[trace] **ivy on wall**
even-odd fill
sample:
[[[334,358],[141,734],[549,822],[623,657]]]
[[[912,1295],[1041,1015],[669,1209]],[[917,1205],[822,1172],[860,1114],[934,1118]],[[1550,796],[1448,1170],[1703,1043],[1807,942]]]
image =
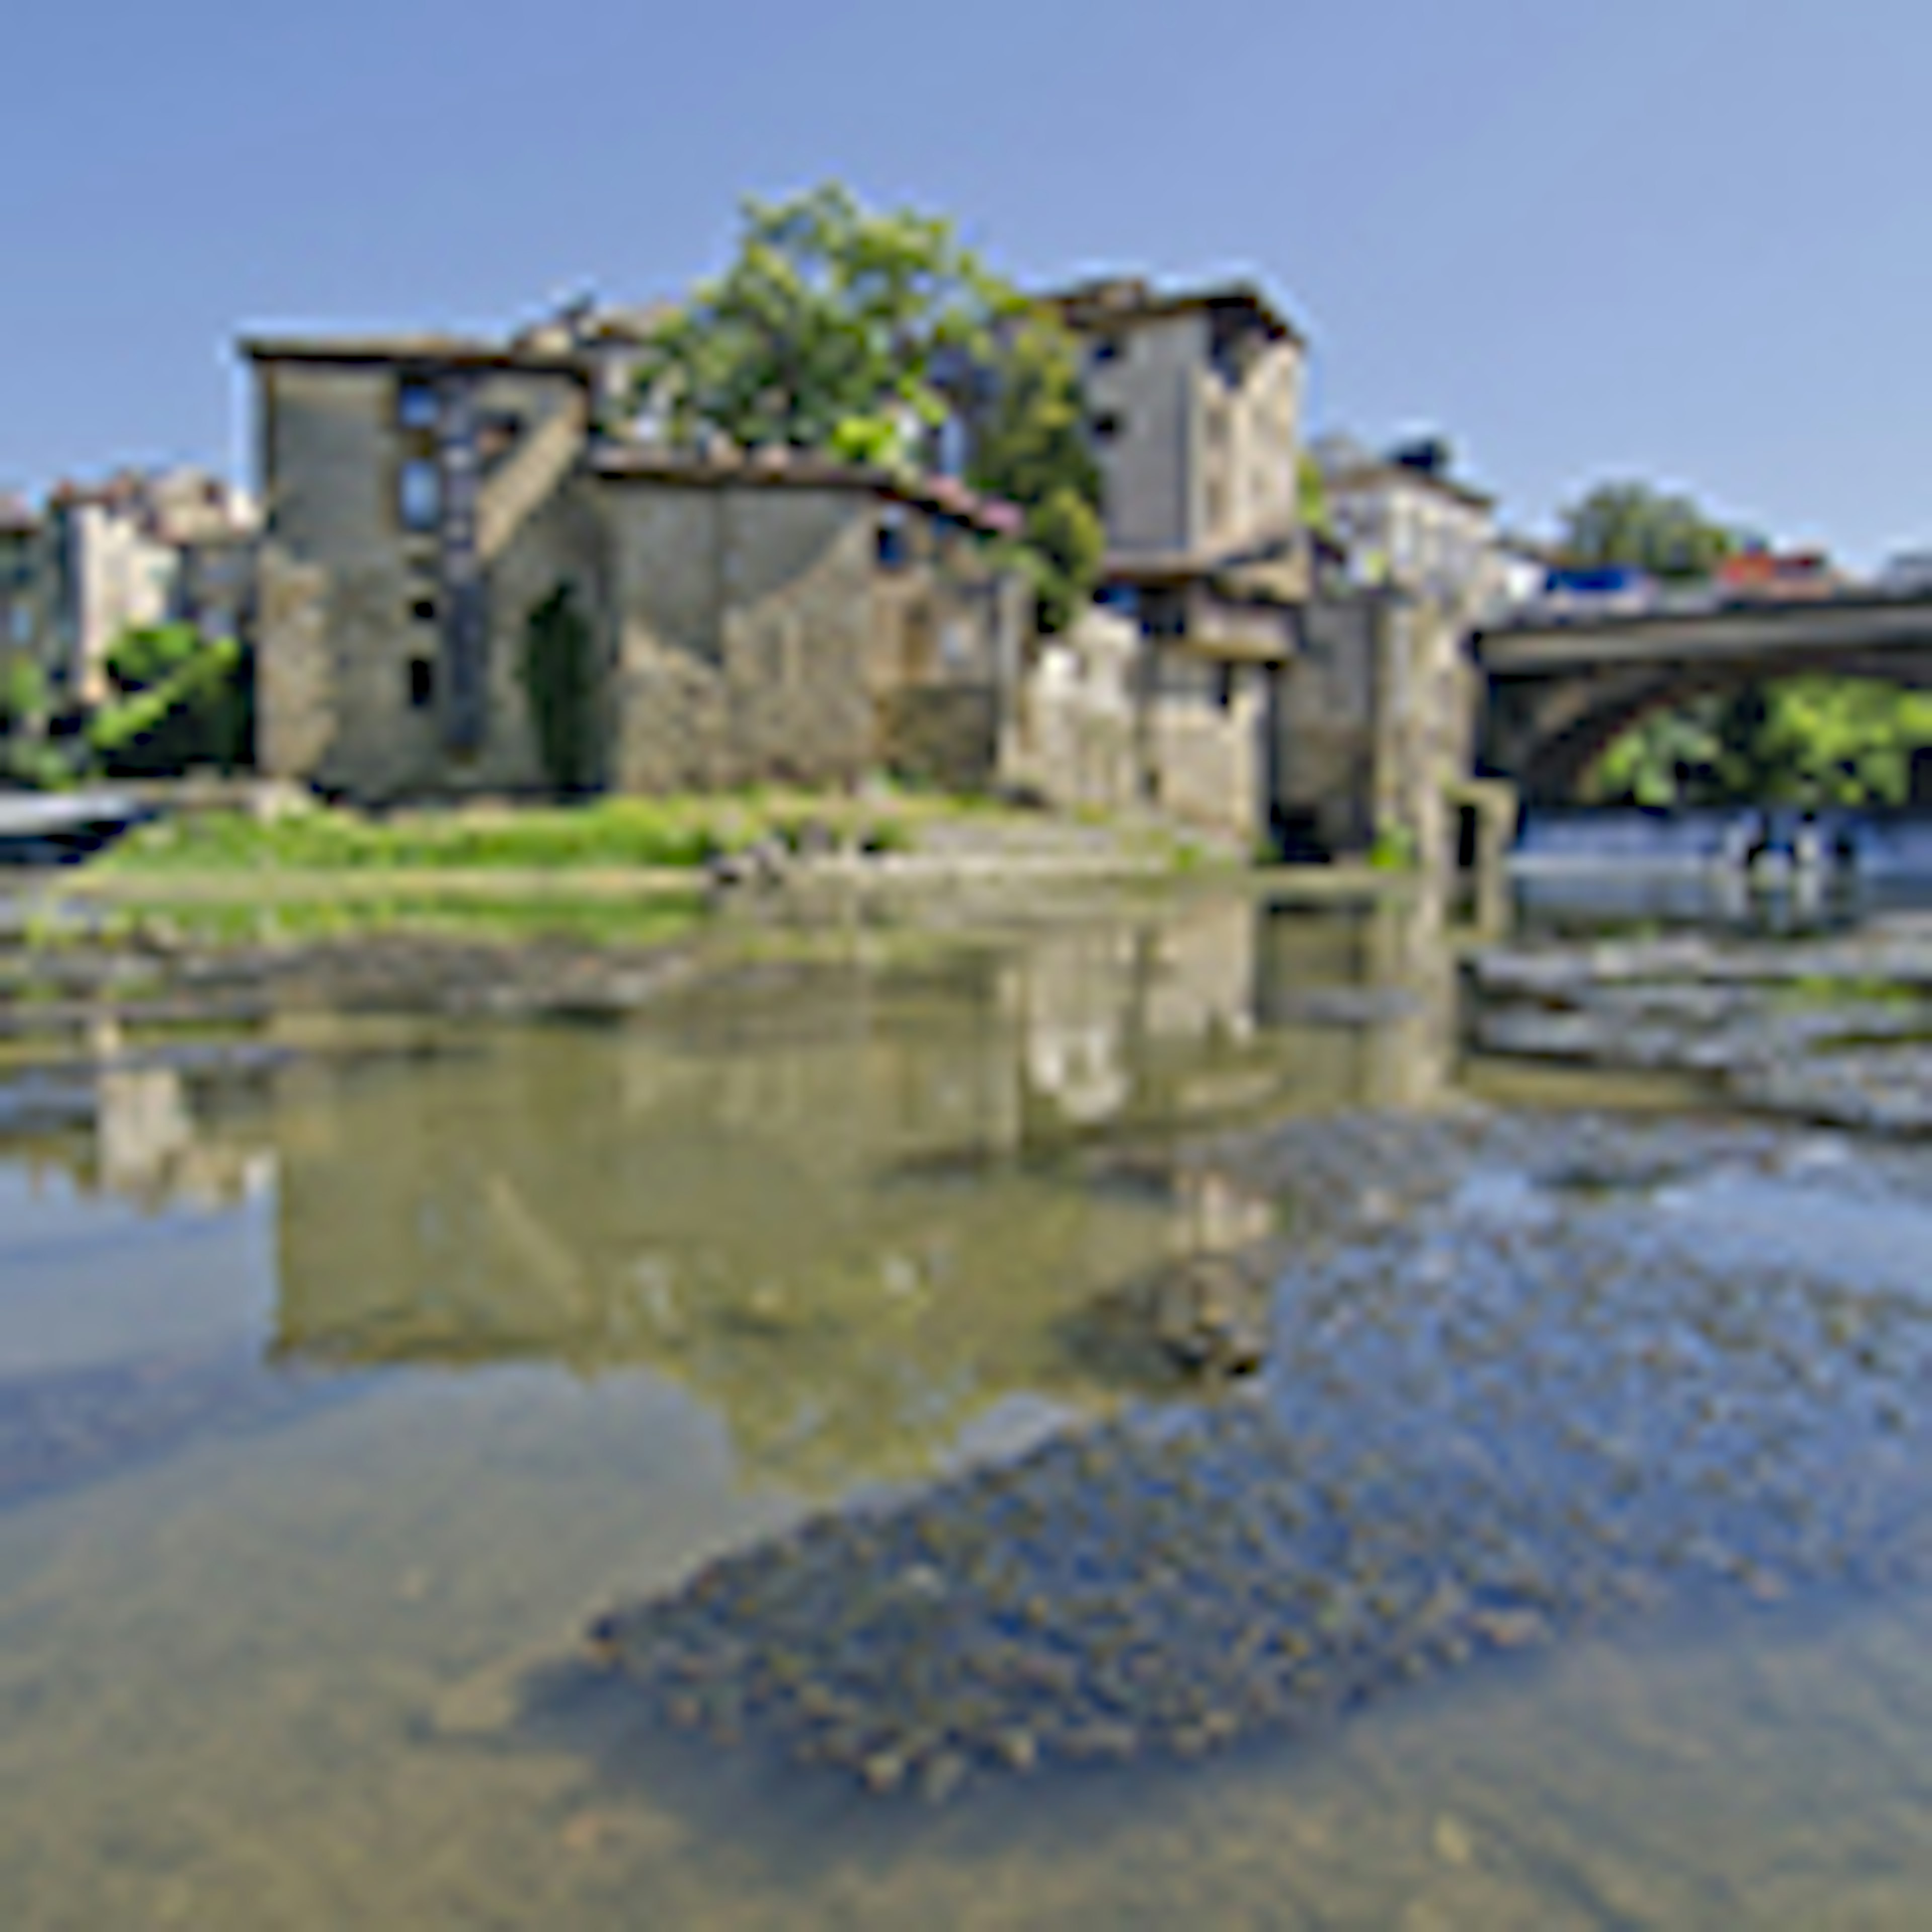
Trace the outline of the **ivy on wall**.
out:
[[[522,676],[545,775],[560,793],[590,790],[598,782],[599,760],[596,710],[598,678],[590,626],[568,584],[561,583],[530,610],[525,622]]]

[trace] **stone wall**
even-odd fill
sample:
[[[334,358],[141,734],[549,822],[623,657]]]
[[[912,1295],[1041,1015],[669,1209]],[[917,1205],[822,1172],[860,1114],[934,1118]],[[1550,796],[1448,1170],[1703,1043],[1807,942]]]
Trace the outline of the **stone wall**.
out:
[[[824,786],[854,783],[872,761],[875,720],[870,682],[876,512],[869,496],[837,489],[679,488],[661,483],[605,485],[603,493],[616,623],[613,784],[635,792],[712,788],[775,781]]]
[[[1170,647],[1160,651],[1146,704],[1143,738],[1154,802],[1161,811],[1192,826],[1251,844],[1263,830],[1263,729],[1266,706],[1264,668],[1256,664],[1226,663]]]
[[[1135,626],[1097,608],[1085,612],[1069,633],[1044,643],[1021,683],[1013,730],[1001,762],[1005,782],[1030,791],[1058,809],[1125,810],[1143,798],[1142,766],[1134,681],[1139,640]]]
[[[265,778],[306,781],[325,764],[336,731],[334,658],[326,630],[327,574],[318,566],[296,563],[277,545],[265,545],[257,557],[256,656],[256,765]]]
[[[998,767],[1000,718],[999,692],[988,684],[962,682],[904,686],[882,694],[877,701],[878,760],[891,775],[908,782],[959,793],[983,792],[992,784]]]
[[[1454,608],[1432,601],[1381,593],[1362,593],[1311,603],[1302,617],[1300,650],[1283,676],[1275,722],[1275,810],[1278,820],[1300,826],[1336,856],[1364,853],[1384,833],[1412,843],[1418,856],[1431,863],[1450,860],[1454,827],[1447,800],[1449,789],[1471,773],[1477,688]]]
[[[486,725],[482,743],[471,754],[452,753],[442,730],[440,559],[436,536],[404,529],[397,513],[397,479],[403,452],[395,424],[396,373],[386,368],[284,363],[263,366],[262,410],[273,541],[286,556],[320,569],[326,667],[310,664],[265,609],[260,622],[262,742],[280,761],[272,769],[368,802],[471,789],[500,794],[544,788],[520,677],[523,621],[530,604],[586,562],[568,493],[496,518],[492,536],[500,549],[489,572]],[[478,404],[490,411],[513,408],[538,423],[574,392],[559,380],[496,374],[483,382]],[[274,660],[292,650],[296,661],[284,670]]]

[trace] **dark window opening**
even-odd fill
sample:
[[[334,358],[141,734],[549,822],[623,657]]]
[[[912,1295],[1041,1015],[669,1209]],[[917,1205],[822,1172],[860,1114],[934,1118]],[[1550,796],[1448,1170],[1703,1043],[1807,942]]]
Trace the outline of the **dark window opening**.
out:
[[[1124,433],[1124,421],[1120,415],[1113,412],[1102,412],[1092,418],[1091,431],[1095,440],[1103,442],[1112,442]]]
[[[911,560],[908,526],[903,515],[888,514],[882,518],[877,530],[877,556],[879,564],[885,568],[898,568]]]
[[[438,527],[442,508],[441,478],[436,464],[427,459],[415,459],[403,464],[398,476],[398,514],[404,528],[418,532],[433,532]]]
[[[406,377],[398,382],[395,413],[399,427],[410,430],[434,429],[439,418],[439,402],[434,384],[424,379]]]
[[[438,604],[434,597],[416,597],[410,604],[410,614],[414,621],[423,623],[434,623],[438,620]]]
[[[1216,709],[1225,712],[1232,709],[1236,685],[1236,670],[1232,664],[1224,662],[1216,667],[1214,694]]]
[[[412,710],[427,709],[435,702],[436,666],[434,660],[425,656],[410,658],[407,668],[408,701]]]
[[[1094,339],[1091,346],[1091,362],[1096,365],[1108,364],[1120,359],[1124,352],[1124,343],[1120,337],[1103,334]]]
[[[1179,638],[1186,634],[1186,608],[1182,599],[1173,592],[1143,592],[1138,604],[1143,634],[1154,638]]]

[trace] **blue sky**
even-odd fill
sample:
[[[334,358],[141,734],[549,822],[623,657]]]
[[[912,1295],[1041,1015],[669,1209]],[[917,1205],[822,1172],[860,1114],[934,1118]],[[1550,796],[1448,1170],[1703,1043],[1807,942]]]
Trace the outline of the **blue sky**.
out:
[[[867,199],[952,212],[997,266],[1025,280],[1118,267],[1172,278],[1259,274],[1304,323],[1316,344],[1312,427],[1348,427],[1374,440],[1437,427],[1525,528],[1600,477],[1635,475],[1694,489],[1720,511],[1779,537],[1827,542],[1856,563],[1932,536],[1932,4],[1900,0],[1374,0],[1316,7],[1289,0],[980,0],[973,7],[735,0],[706,7],[570,0],[536,9],[487,0],[339,0],[296,8],[219,0],[10,10],[0,149],[0,481],[34,488],[125,460],[196,460],[245,468],[245,399],[230,345],[245,325],[507,325],[586,283],[612,300],[673,292],[727,252],[738,197],[842,178]]]

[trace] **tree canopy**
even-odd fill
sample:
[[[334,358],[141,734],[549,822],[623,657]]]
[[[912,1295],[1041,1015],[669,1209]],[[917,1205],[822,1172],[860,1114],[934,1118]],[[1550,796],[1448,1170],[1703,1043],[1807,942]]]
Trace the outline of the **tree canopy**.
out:
[[[976,488],[1019,506],[1026,512],[1025,543],[1036,586],[1040,626],[1048,633],[1065,628],[1088,600],[1099,577],[1106,541],[1100,511],[1101,478],[1087,434],[1085,403],[1077,345],[1058,322],[1042,314],[1029,314],[1002,329],[973,409],[968,478]]]
[[[1565,562],[1576,568],[1628,565],[1666,581],[1697,580],[1709,576],[1720,562],[1749,543],[1744,534],[1712,518],[1689,496],[1663,492],[1640,482],[1611,482],[1598,485],[1562,512],[1560,549]]]
[[[687,445],[709,432],[743,448],[783,446],[887,467],[911,466],[931,454],[936,430],[950,421],[968,432],[968,478],[977,489],[1017,505],[1026,518],[1020,560],[1035,582],[1042,628],[1061,628],[1091,595],[1104,549],[1098,471],[1087,440],[1078,348],[1062,327],[986,266],[946,218],[910,210],[868,212],[842,186],[827,184],[782,202],[746,200],[735,258],[654,332],[638,365],[637,401],[659,434]]]
[[[1908,799],[1914,752],[1932,743],[1932,695],[1870,680],[1802,676],[1707,698],[1640,723],[1614,742],[1598,763],[1590,789],[1598,800],[1659,806],[1740,802],[1888,805]]]
[[[207,639],[190,626],[173,624],[130,631],[118,639],[108,656],[107,669],[116,694],[94,710],[87,721],[86,742],[94,760],[111,776],[159,776],[205,764],[231,770],[250,763],[254,740],[254,679],[251,655],[233,638]]]
[[[638,398],[674,440],[687,440],[706,428],[745,448],[784,445],[872,460],[903,460],[911,454],[922,429],[944,421],[950,408],[942,386],[950,364],[987,353],[996,321],[1018,308],[1018,298],[958,238],[950,220],[909,210],[868,212],[842,187],[830,183],[783,202],[745,201],[736,255],[722,275],[704,284],[654,332],[638,367]]]

